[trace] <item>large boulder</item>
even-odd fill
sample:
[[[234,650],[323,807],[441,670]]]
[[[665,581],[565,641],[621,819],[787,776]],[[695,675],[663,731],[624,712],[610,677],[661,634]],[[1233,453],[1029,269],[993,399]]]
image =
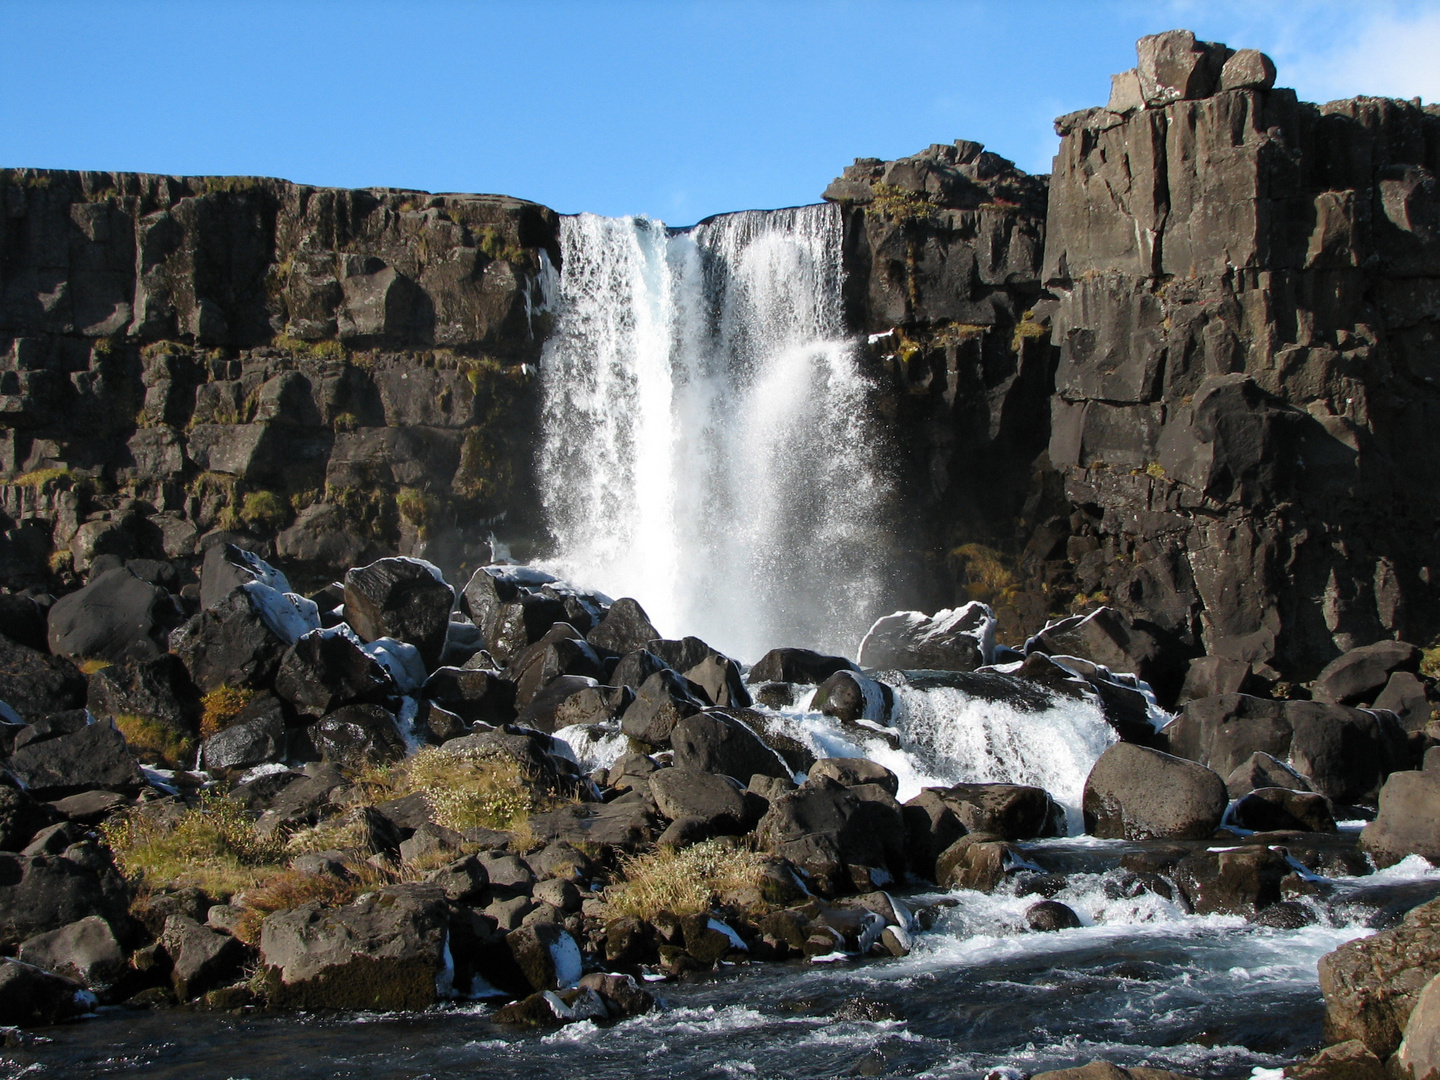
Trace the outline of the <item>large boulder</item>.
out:
[[[779,682],[818,685],[840,670],[859,671],[854,663],[843,657],[823,655],[812,650],[796,648],[776,648],[765,654],[747,673],[747,680],[752,686],[765,682]]]
[[[481,630],[489,653],[498,663],[505,663],[530,644],[538,640],[557,622],[567,619],[566,607],[561,600],[525,589],[509,578],[502,567],[486,567],[476,571],[463,591],[460,605]]]
[[[0,637],[32,649],[43,651],[47,649],[46,610],[31,596],[12,593],[0,593]]]
[[[234,589],[210,607],[202,611],[171,634],[170,647],[181,659],[195,684],[206,692],[225,686],[265,688],[271,684],[287,643],[271,629],[254,594],[243,587]]]
[[[1440,864],[1440,772],[1427,768],[1422,771],[1399,771],[1391,774],[1380,791],[1378,812],[1374,820],[1365,826],[1361,835],[1361,847],[1369,853],[1379,868],[1390,866],[1411,854],[1417,854],[1436,864]]]
[[[1179,716],[1162,730],[1170,753],[1208,766],[1227,777],[1258,752],[1282,761],[1288,758],[1293,728],[1285,712],[1287,703],[1236,693],[1194,699],[1185,705]]]
[[[1232,813],[1232,821],[1239,827],[1259,832],[1294,830],[1309,832],[1336,832],[1336,826],[1329,798],[1318,793],[1298,791],[1283,787],[1262,787],[1245,794],[1236,801]]]
[[[95,1004],[95,998],[77,982],[9,958],[0,958],[0,1026],[29,1026],[53,1024],[72,1019],[92,1010]]]
[[[594,646],[622,656],[639,649],[644,649],[649,642],[660,638],[641,605],[631,598],[617,599],[600,621],[585,637]]]
[[[1036,786],[999,783],[961,783],[950,787],[924,789],[951,810],[965,831],[991,834],[1008,841],[1021,841],[1057,835],[1063,824],[1063,813],[1047,792]]]
[[[1394,1059],[1397,1073],[1406,1080],[1436,1080],[1440,1075],[1440,975],[1430,979],[1418,997],[1405,1026],[1403,1040]]]
[[[604,677],[604,667],[594,647],[569,623],[557,622],[538,640],[513,657],[506,669],[506,677],[516,684],[516,705],[523,710],[549,684],[563,676],[577,676],[598,681]]]
[[[621,729],[624,734],[652,746],[662,747],[668,745],[672,731],[680,721],[708,708],[711,703],[704,698],[702,690],[671,669],[665,669],[652,674],[640,688],[635,699],[626,710],[622,718]]]
[[[52,931],[36,935],[20,944],[17,955],[20,960],[72,980],[93,991],[104,992],[120,981],[128,969],[125,949],[107,920],[91,915]]]
[[[515,715],[515,684],[493,672],[468,668],[442,667],[431,673],[422,689],[424,696],[471,724],[481,722],[496,726],[510,721]]]
[[[201,748],[201,764],[204,769],[218,773],[234,769],[244,769],[265,763],[281,761],[287,746],[287,737],[283,717],[278,708],[272,708],[245,719],[239,719],[203,742]],[[275,698],[268,698],[272,704],[279,705]]]
[[[700,687],[704,691],[707,698],[717,706],[735,708],[749,708],[753,702],[737,664],[726,657],[715,654],[705,658],[695,665],[683,671],[684,677]]]
[[[164,652],[169,633],[181,620],[181,612],[175,601],[166,590],[143,580],[128,568],[120,567],[95,576],[86,586],[57,600],[49,613],[48,634],[51,653],[79,659],[101,659],[113,661],[151,658]]]
[[[1094,764],[1085,784],[1082,807],[1087,832],[1098,837],[1136,840],[1153,839],[1202,839],[1211,835],[1219,824],[1229,803],[1224,780],[1214,771],[1196,763],[1123,741],[1108,748]]]
[[[1008,843],[991,834],[969,833],[945,849],[936,861],[936,882],[947,889],[966,889],[989,893],[994,891],[1005,879],[1008,871],[1019,868],[1022,861]]]
[[[344,705],[362,702],[379,702],[396,691],[394,680],[380,663],[362,649],[359,641],[341,628],[315,629],[299,637],[283,654],[275,674],[274,689],[277,695],[293,704],[301,715],[318,717]]]
[[[1042,1072],[1034,1075],[1031,1080],[1193,1080],[1187,1075],[1160,1069],[1144,1067],[1125,1068],[1097,1059],[1084,1066]]]
[[[1162,659],[1160,646],[1154,635],[1113,608],[1101,607],[1086,615],[1069,617],[1048,626],[1026,643],[1025,653],[1039,652],[1049,656],[1074,656],[1102,665],[1114,672],[1131,673],[1154,683]]]
[[[986,604],[971,602],[959,608],[940,611],[932,616],[912,611],[896,613],[882,617],[873,624],[862,641],[858,657],[860,666],[870,670],[893,669],[926,669],[972,671],[992,661],[994,654],[995,615]]]
[[[894,693],[889,685],[856,672],[843,670],[833,674],[818,686],[808,707],[846,722],[865,720],[880,723],[888,722],[893,708]]]
[[[213,930],[186,915],[172,914],[166,918],[159,940],[171,961],[171,982],[180,1001],[187,1001],[232,982],[239,974],[246,957],[246,950],[235,937]]]
[[[286,576],[255,553],[230,542],[218,542],[206,547],[200,573],[200,603],[203,611],[219,606],[234,589],[255,582],[282,592],[290,592],[291,588]]]
[[[1209,97],[1218,88],[1225,62],[1231,52],[1223,44],[1197,41],[1193,33],[1186,30],[1173,30],[1140,38],[1137,44],[1137,72],[1141,94],[1146,104],[1153,107],[1168,105],[1178,100]]]
[[[888,797],[862,797],[869,792],[835,786],[804,787],[774,800],[754,831],[760,848],[789,860],[807,876],[812,887],[829,894],[882,887],[904,869],[903,825],[898,804]]]
[[[580,950],[572,936],[561,927],[554,924],[537,924],[518,928],[506,935],[505,944],[512,962],[530,988],[539,991],[553,990],[574,985],[580,979],[583,968]]]
[[[446,955],[449,913],[443,890],[427,883],[385,886],[341,908],[326,909],[314,903],[268,915],[261,928],[260,951],[268,1000],[273,1006],[298,1008],[419,1009],[433,1005],[448,987],[438,985],[447,968]]]
[[[1325,1000],[1324,1030],[1327,1043],[1359,1039],[1383,1062],[1398,1048],[1410,1016],[1425,986],[1440,972],[1440,900],[1433,900],[1410,911],[1399,926],[1348,943],[1319,959],[1319,984]]]
[[[313,745],[324,761],[349,769],[359,769],[400,760],[405,755],[405,745],[397,727],[395,715],[378,705],[361,704],[344,707],[324,717],[308,729]]]
[[[428,669],[437,666],[444,648],[455,597],[453,589],[434,565],[412,558],[384,558],[363,567],[348,569],[344,581],[344,610],[346,620],[365,642],[384,637],[394,638],[415,646]]]
[[[15,642],[0,634],[0,701],[10,706],[25,721],[34,721],[50,714],[84,707],[87,696],[87,680],[72,661],[62,657],[51,656]]]
[[[1222,914],[1251,916],[1281,900],[1281,882],[1293,869],[1283,854],[1262,846],[1248,846],[1230,850],[1197,852],[1180,859],[1174,870],[1175,880],[1194,912],[1201,915]]]
[[[764,811],[765,804],[755,796],[748,794],[738,782],[727,776],[679,768],[658,770],[649,777],[649,787],[660,813],[672,821],[694,819],[704,823],[703,830],[707,835],[737,835],[749,830]]]
[[[1385,687],[1392,673],[1399,671],[1417,672],[1422,654],[1416,646],[1400,641],[1381,641],[1348,651],[1329,663],[1312,682],[1312,695],[1315,700],[1334,704],[1353,705],[1373,702]]]
[[[167,653],[150,659],[110,664],[90,676],[87,703],[88,708],[95,717],[142,716],[161,723],[178,733],[194,733],[200,710],[199,698],[182,664],[175,655]]]
[[[681,769],[726,775],[747,784],[755,774],[790,779],[791,773],[787,766],[740,718],[743,713],[706,710],[679,721],[670,733],[674,767]]]
[[[58,929],[93,915],[103,918],[113,926],[123,925],[128,917],[129,893],[122,878],[109,868],[99,872],[63,856],[47,855],[29,856],[0,852],[0,946],[13,947],[37,935]]]
[[[1289,765],[1264,752],[1257,751],[1226,777],[1227,790],[1232,799],[1238,799],[1253,791],[1263,788],[1285,788],[1299,792],[1307,792],[1311,790],[1309,783]]]
[[[62,723],[33,725],[20,733],[8,764],[10,770],[34,796],[45,798],[57,798],[87,790],[99,789],[120,792],[138,792],[145,784],[145,779],[119,731],[108,721],[88,722],[85,712],[64,714],[73,719]]]

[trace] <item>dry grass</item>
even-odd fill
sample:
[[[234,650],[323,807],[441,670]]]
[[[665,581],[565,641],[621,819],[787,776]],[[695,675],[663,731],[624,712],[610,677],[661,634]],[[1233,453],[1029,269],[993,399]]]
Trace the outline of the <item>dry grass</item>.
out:
[[[1013,595],[1017,588],[1014,574],[1001,554],[993,549],[979,543],[968,543],[952,550],[951,557],[956,561],[960,579],[964,584],[971,599],[991,604],[1008,599]]]
[[[1440,678],[1440,641],[1436,641],[1427,648],[1423,650],[1419,670],[1422,675],[1433,678]]]
[[[202,711],[200,730],[202,738],[208,738],[227,728],[255,695],[255,690],[233,687],[226,685],[204,694],[201,699]]]
[[[370,864],[361,862],[348,862],[344,865],[350,876],[342,878],[329,874],[317,874],[286,870],[247,890],[238,899],[243,912],[234,932],[238,939],[252,946],[258,945],[263,920],[274,912],[293,909],[308,903],[318,903],[323,907],[339,907],[349,903],[363,893],[395,880],[394,876]]]
[[[77,663],[77,666],[82,673],[87,676],[93,675],[102,670],[113,665],[113,661],[99,658],[83,659]]]
[[[281,843],[256,836],[250,816],[240,804],[224,798],[207,798],[173,819],[162,819],[140,807],[110,818],[100,827],[102,837],[113,853],[116,865],[126,877],[151,890],[192,886],[219,900],[276,875],[285,852]]]
[[[730,847],[711,839],[684,849],[659,848],[655,852],[621,858],[621,867],[625,880],[623,888],[613,897],[607,896],[607,906],[614,915],[631,915],[650,920],[663,909],[677,915],[698,914],[712,910],[719,896],[733,891],[762,886],[763,861],[754,852]]]
[[[274,492],[266,490],[248,492],[243,499],[238,518],[244,522],[277,531],[288,522],[290,508],[287,502]]]
[[[137,756],[153,760],[168,768],[190,768],[195,759],[195,740],[169,725],[149,717],[121,713],[113,718],[115,725],[124,737],[128,746]]]
[[[432,746],[388,770],[374,772],[363,778],[374,803],[421,791],[430,805],[436,823],[458,831],[474,827],[501,830],[514,829],[537,810],[548,808],[548,798],[536,790],[536,784],[511,759],[470,752],[462,754]]]

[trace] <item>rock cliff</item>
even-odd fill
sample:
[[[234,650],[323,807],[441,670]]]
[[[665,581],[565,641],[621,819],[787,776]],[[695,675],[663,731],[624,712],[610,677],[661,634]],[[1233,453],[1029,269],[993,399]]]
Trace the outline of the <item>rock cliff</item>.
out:
[[[489,523],[530,513],[529,462],[535,424],[532,372],[547,325],[541,278],[559,265],[558,218],[549,209],[507,197],[312,188],[275,180],[7,170],[0,180],[0,471],[11,479],[0,491],[5,530],[0,562],[7,584],[26,585],[87,570],[96,555],[184,558],[210,530],[247,531],[318,576],[379,553],[425,550],[453,565],[477,560]]]
[[[1340,652],[1382,638],[1427,641],[1438,632],[1432,551],[1440,509],[1429,481],[1440,465],[1433,432],[1440,417],[1440,107],[1369,97],[1314,106],[1277,87],[1268,58],[1172,32],[1140,41],[1137,68],[1114,77],[1109,103],[1061,118],[1054,176],[1029,176],[974,142],[938,145],[899,161],[857,160],[824,194],[843,206],[847,319],[869,338],[906,509],[906,558],[931,609],[973,598],[995,603],[1008,636],[1036,630],[1047,618],[1107,603],[1126,611],[1177,658],[1174,692],[1187,655],[1231,657],[1268,681],[1308,679]],[[543,282],[560,264],[556,214],[506,197],[317,189],[275,180],[7,170],[0,184],[0,575],[9,587],[63,588],[100,556],[188,558],[207,534],[245,535],[308,580],[395,550],[431,558],[457,577],[490,555],[489,534],[516,545],[544,539],[531,470],[539,425],[534,366],[549,325]]]
[[[1014,561],[1000,577],[1020,621],[1060,596],[1081,608],[1099,598],[1125,609],[1185,651],[1237,658],[1268,677],[1308,678],[1341,651],[1385,637],[1427,641],[1436,631],[1433,548],[1439,511],[1433,486],[1440,344],[1440,106],[1366,97],[1314,106],[1273,85],[1274,66],[1255,50],[1234,51],[1179,30],[1140,41],[1138,68],[1114,77],[1110,103],[1058,119],[1061,143],[1044,210],[1029,195],[1044,178],[1018,177],[1009,164],[962,142],[891,163],[860,161],[825,193],[846,204],[852,271],[854,318],[893,351],[900,407],[924,417],[909,445],[930,485],[914,489],[962,581],[993,589],[970,567],[977,541],[994,544]]]

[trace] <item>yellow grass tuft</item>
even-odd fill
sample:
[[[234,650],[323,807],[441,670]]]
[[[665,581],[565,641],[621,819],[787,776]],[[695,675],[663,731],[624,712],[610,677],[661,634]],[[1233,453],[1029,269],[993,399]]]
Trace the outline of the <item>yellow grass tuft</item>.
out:
[[[203,695],[201,700],[202,712],[200,731],[202,738],[208,738],[220,732],[233,723],[236,717],[255,696],[255,690],[224,685]]]
[[[678,915],[698,914],[712,910],[719,895],[762,885],[763,863],[757,854],[747,849],[735,849],[713,839],[682,849],[660,848],[651,853],[621,857],[621,868],[625,879],[623,887],[614,897],[607,896],[606,904],[613,916],[628,915],[651,919],[662,910]]]

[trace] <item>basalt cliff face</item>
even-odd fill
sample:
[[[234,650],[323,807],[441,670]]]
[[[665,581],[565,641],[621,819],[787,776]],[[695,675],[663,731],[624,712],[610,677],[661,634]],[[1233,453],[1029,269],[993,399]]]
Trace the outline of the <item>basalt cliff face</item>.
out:
[[[1440,353],[1440,107],[1369,97],[1315,106],[1277,88],[1268,58],[1174,33],[1141,40],[1138,69],[1116,76],[1110,104],[1059,118],[1061,142],[1043,209],[1033,193],[1042,182],[963,142],[890,163],[860,160],[825,193],[846,205],[853,318],[889,347],[898,412],[910,415],[911,493],[923,506],[933,553],[947,552],[957,577],[995,591],[993,560],[976,543],[992,543],[1018,557],[1012,575],[999,574],[999,606],[1024,625],[1058,595],[1081,607],[1099,597],[1124,609],[1183,651],[1238,658],[1270,677],[1307,678],[1340,651],[1386,637],[1426,640],[1436,632],[1435,555]]]
[[[1061,118],[1054,176],[1032,177],[974,143],[943,144],[899,161],[858,160],[824,194],[843,206],[847,319],[868,345],[906,513],[902,539],[923,600],[933,608],[971,597],[990,600],[1011,632],[1036,630],[1047,617],[1109,603],[1140,621],[1179,658],[1204,653],[1242,660],[1270,679],[1306,680],[1338,652],[1382,638],[1427,640],[1440,630],[1434,587],[1440,412],[1440,108],[1368,97],[1316,106],[1276,88],[1268,59],[1173,33],[1142,40],[1137,70],[1116,77],[1109,105]],[[532,467],[540,434],[534,365],[550,323],[543,283],[560,265],[557,215],[542,206],[502,197],[318,189],[274,181],[13,170],[0,177],[0,520],[0,573],[11,588],[63,589],[100,554],[187,559],[212,535],[240,535],[317,580],[380,553],[424,554],[456,576],[489,557],[491,532],[515,546],[544,540]]]

